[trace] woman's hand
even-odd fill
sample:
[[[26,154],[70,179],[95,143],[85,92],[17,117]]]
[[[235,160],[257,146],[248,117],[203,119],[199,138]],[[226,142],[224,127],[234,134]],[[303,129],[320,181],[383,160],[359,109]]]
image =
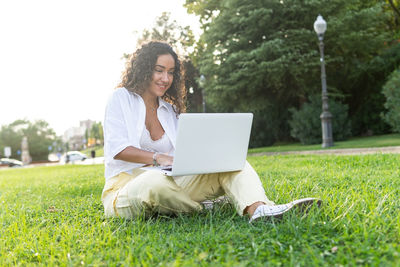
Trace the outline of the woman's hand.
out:
[[[165,154],[161,154],[161,153],[156,155],[156,161],[159,165],[164,166],[168,166],[172,165],[173,161],[173,157]]]
[[[130,147],[127,147],[115,156],[114,158],[118,160],[121,160],[129,162],[138,163],[148,164],[149,165],[154,164],[154,160],[156,160],[157,164],[163,166],[168,166],[172,165],[173,161],[173,157],[166,154],[158,153],[142,150],[132,146],[128,146]]]

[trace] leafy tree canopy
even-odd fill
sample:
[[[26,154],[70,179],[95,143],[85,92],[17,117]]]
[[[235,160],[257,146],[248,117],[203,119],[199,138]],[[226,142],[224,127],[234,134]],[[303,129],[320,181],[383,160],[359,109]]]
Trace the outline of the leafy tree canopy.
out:
[[[193,33],[189,26],[182,26],[177,23],[175,19],[171,21],[169,12],[162,12],[162,14],[156,18],[154,25],[151,29],[146,29],[142,32],[142,36],[138,40],[138,45],[152,40],[164,41],[176,48],[181,56],[188,56],[192,49],[195,42],[194,34]]]
[[[205,75],[207,80],[206,86],[207,100],[217,111],[252,111],[262,113],[267,111],[272,114],[271,107],[279,117],[273,134],[278,140],[289,136],[287,124],[290,115],[288,108],[301,106],[310,95],[315,95],[321,91],[319,51],[317,38],[313,28],[313,23],[319,14],[323,15],[328,25],[324,40],[328,88],[331,97],[337,98],[349,105],[349,114],[353,115],[352,122],[370,112],[379,114],[384,100],[379,94],[384,77],[377,80],[368,76],[367,71],[372,61],[377,59],[390,46],[393,33],[389,27],[393,13],[388,4],[381,1],[371,0],[218,0],[186,0],[186,6],[189,12],[200,16],[203,33],[197,45],[195,61],[201,73]],[[373,123],[382,123],[378,115],[375,120],[358,124],[355,133],[359,133]],[[362,106],[373,101],[372,109],[366,110]],[[265,118],[265,123],[272,118]]]

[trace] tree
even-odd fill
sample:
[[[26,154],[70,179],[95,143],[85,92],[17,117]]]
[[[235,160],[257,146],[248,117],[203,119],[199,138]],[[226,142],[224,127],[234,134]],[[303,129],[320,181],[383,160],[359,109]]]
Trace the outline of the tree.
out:
[[[392,26],[393,24],[395,29],[396,28],[400,27],[400,16],[399,1],[393,0],[387,0],[387,3],[388,1],[390,7],[393,12]]]
[[[195,41],[194,35],[192,31],[189,26],[181,26],[174,20],[171,21],[169,12],[163,12],[160,16],[156,18],[155,23],[152,29],[146,29],[142,32],[142,36],[138,40],[139,45],[145,42],[153,40],[164,41],[168,43],[174,47],[178,50],[180,55],[186,58],[189,54],[192,47]]]
[[[16,133],[11,125],[4,125],[1,127],[0,134],[0,152],[4,157],[3,153],[4,151],[4,147],[11,147],[11,151],[12,153],[11,157],[17,157],[17,151],[21,149],[21,145],[22,137],[19,133]]]
[[[104,142],[103,131],[103,127],[101,122],[94,122],[90,130],[89,138],[93,138],[95,141],[95,143],[99,143],[103,144]]]
[[[47,160],[48,155],[50,151],[55,151],[56,146],[61,144],[61,140],[57,137],[53,129],[49,127],[49,125],[46,121],[40,120],[33,122],[26,120],[17,120],[12,123],[1,127],[0,136],[0,148],[2,152],[5,146],[10,146],[12,149],[13,157],[19,157],[16,152],[21,150],[21,144],[23,136],[26,136],[28,139],[29,151],[30,155],[34,161],[43,160]]]
[[[344,102],[349,105],[349,112],[354,127],[353,132],[359,134],[372,125],[376,126],[377,132],[385,130],[384,122],[377,116],[359,124],[358,117],[367,117],[367,114],[379,114],[383,107],[383,99],[380,94],[380,86],[385,77],[377,80],[367,74],[373,61],[377,62],[384,51],[391,47],[384,44],[389,43],[391,36],[387,26],[389,18],[380,1],[366,0],[323,0],[319,1],[287,0],[260,0],[256,1],[244,0],[186,0],[186,6],[189,12],[200,16],[203,32],[197,45],[194,62],[207,79],[206,87],[207,101],[215,110],[223,112],[251,111],[255,113],[254,121],[256,125],[266,125],[264,132],[251,137],[266,145],[277,139],[284,140],[290,137],[288,122],[290,118],[289,107],[299,108],[309,96],[320,93],[320,67],[317,37],[313,29],[313,24],[320,11],[328,23],[328,29],[325,35],[325,52],[327,65],[328,89],[330,95],[344,97]],[[274,126],[270,127],[272,121]]]

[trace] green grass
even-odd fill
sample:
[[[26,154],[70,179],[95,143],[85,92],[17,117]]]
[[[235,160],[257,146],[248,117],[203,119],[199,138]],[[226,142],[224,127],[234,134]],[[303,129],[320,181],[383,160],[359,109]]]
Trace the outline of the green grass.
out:
[[[400,146],[400,134],[390,134],[386,135],[366,137],[357,137],[344,141],[334,142],[334,146],[326,149],[334,149],[357,148],[382,147],[393,146]],[[321,144],[311,145],[303,145],[300,143],[290,143],[286,144],[276,144],[272,146],[249,149],[248,153],[275,152],[298,151],[314,150],[318,150],[322,149]]]
[[[321,209],[313,208],[306,217],[292,211],[281,221],[258,222],[250,226],[246,218],[237,216],[231,207],[227,205],[199,213],[174,217],[159,217],[148,220],[140,219],[133,221],[104,218],[100,196],[104,182],[102,165],[77,165],[0,170],[0,266],[15,265],[107,266],[132,265],[155,266],[278,266],[316,266],[365,265],[400,266],[400,172],[399,167],[400,155],[386,154],[355,156],[301,156],[297,155],[248,158],[259,174],[269,198],[280,203],[303,197],[319,197],[325,202]]]
[[[366,137],[357,137],[344,141],[335,142],[333,147],[327,149],[359,148],[379,147],[396,146],[400,146],[400,134],[389,134],[385,135]],[[255,148],[249,149],[248,153],[275,152],[298,151],[314,150],[318,150],[322,149],[321,144],[311,145],[303,145],[300,143],[280,143],[272,146],[266,147]],[[104,155],[103,146],[96,146],[95,149],[96,153],[96,157],[100,157]],[[92,149],[81,150],[81,152],[86,154],[90,159],[91,155],[90,153]]]

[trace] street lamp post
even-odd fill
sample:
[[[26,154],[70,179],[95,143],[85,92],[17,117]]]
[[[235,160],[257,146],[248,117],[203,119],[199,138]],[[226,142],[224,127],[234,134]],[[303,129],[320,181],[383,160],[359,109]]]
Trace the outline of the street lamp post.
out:
[[[202,98],[202,103],[203,113],[206,113],[206,109],[205,94],[205,87],[204,89],[205,83],[205,76],[203,75],[201,75],[199,79],[199,84],[201,88]]]
[[[320,14],[314,23],[314,29],[318,36],[319,41],[319,45],[321,57],[320,59],[321,63],[321,71],[322,93],[322,114],[320,115],[322,128],[322,137],[323,141],[322,146],[324,148],[333,146],[332,127],[332,114],[329,112],[328,97],[326,79],[326,75],[324,57],[324,48],[323,39],[327,26],[326,22]]]

